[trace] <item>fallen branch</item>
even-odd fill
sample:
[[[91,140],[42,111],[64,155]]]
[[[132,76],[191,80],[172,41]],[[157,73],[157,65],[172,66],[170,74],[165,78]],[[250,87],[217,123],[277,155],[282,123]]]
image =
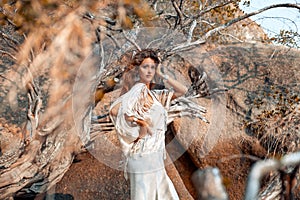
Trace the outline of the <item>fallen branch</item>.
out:
[[[291,153],[284,156],[280,159],[279,160],[275,159],[269,159],[261,161],[256,162],[253,166],[251,170],[249,175],[246,189],[245,200],[251,200],[258,199],[258,195],[260,190],[260,186],[261,186],[260,182],[263,177],[268,174],[272,171],[283,169],[285,167],[291,167],[299,166],[300,164],[300,152],[295,152],[297,153]]]

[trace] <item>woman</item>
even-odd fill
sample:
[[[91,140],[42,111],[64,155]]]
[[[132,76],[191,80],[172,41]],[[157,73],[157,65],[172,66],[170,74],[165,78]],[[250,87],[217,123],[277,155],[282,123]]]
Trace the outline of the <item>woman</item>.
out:
[[[173,184],[167,175],[164,167],[165,151],[165,134],[167,123],[167,109],[171,99],[185,94],[188,89],[177,81],[162,73],[158,57],[155,51],[147,49],[139,52],[134,56],[132,65],[130,65],[127,73],[125,73],[124,84],[121,95],[112,105],[110,111],[110,116],[116,128],[126,161],[125,168],[125,176],[129,174],[131,193],[131,199],[138,200],[170,200],[179,199]],[[160,88],[152,81],[163,78],[175,91]]]

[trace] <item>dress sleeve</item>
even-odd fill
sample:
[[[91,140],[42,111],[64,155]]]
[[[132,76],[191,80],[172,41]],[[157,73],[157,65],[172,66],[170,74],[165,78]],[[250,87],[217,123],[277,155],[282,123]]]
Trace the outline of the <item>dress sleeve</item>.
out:
[[[150,94],[150,90],[143,84],[137,84],[136,86],[132,88],[132,90],[128,93],[127,98],[126,100],[123,100],[122,105],[123,113],[124,113],[129,116],[133,116],[137,118],[142,120],[146,120],[148,114],[151,107],[154,101],[150,99],[153,98]]]
[[[141,84],[137,84],[129,91],[119,98],[112,104],[111,109],[115,106],[120,103],[120,105],[117,116],[110,116],[112,121],[113,122],[118,133],[122,140],[123,141],[129,144],[136,140],[139,135],[139,131],[140,127],[136,124],[125,120],[125,115],[129,116],[133,116],[144,121],[151,106],[151,101],[149,101],[149,91],[146,86],[147,85]]]

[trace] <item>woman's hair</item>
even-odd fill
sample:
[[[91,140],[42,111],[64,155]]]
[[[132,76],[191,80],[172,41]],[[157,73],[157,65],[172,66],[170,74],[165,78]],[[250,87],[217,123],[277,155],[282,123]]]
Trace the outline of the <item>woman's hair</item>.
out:
[[[124,72],[123,81],[123,87],[121,93],[121,95],[125,93],[130,90],[130,88],[134,85],[136,81],[136,77],[138,76],[138,69],[142,62],[147,58],[151,58],[157,66],[159,63],[159,58],[156,51],[152,49],[145,49],[136,53],[132,59],[132,60],[129,65]],[[154,77],[155,80],[158,78]]]
[[[136,53],[137,54],[133,57],[132,61],[132,65],[136,67],[139,66],[140,66],[144,59],[149,58],[150,58],[157,64],[159,64],[159,59],[157,54],[156,51],[155,51],[151,49],[146,49],[142,50]]]

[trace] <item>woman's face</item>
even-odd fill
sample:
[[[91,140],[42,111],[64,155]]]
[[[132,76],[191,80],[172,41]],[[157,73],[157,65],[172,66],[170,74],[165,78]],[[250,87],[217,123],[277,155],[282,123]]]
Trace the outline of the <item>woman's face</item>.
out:
[[[150,58],[145,58],[139,67],[138,70],[141,82],[147,84],[151,82],[151,81],[154,77],[156,69],[156,63]]]

